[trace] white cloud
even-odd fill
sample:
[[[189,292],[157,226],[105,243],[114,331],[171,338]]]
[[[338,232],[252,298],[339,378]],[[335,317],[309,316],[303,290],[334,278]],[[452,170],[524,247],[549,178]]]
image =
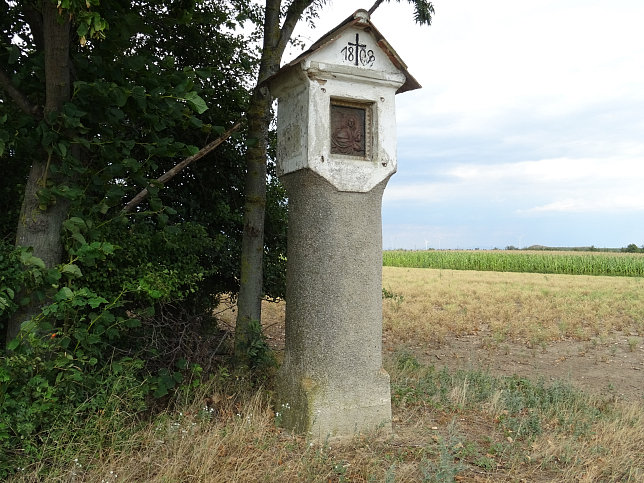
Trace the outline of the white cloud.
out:
[[[560,200],[550,203],[525,210],[518,210],[518,213],[536,214],[552,212],[559,213],[603,213],[644,211],[644,196],[640,195],[621,195],[609,194],[598,198],[573,198]]]
[[[460,164],[434,170],[433,181],[421,182],[393,182],[385,192],[384,203],[409,202],[426,204],[458,201],[473,206],[507,203],[506,211],[522,214],[533,214],[551,212],[575,213],[640,211],[644,210],[644,163],[637,159],[556,158],[512,163],[488,164]]]

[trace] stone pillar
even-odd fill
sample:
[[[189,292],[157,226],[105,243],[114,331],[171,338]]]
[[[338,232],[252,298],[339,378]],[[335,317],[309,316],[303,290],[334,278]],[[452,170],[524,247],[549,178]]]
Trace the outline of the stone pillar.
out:
[[[391,430],[391,411],[389,377],[382,367],[382,255],[381,210],[382,195],[388,180],[397,168],[396,143],[395,95],[420,87],[396,52],[371,22],[367,11],[359,10],[312,45],[310,49],[265,81],[278,100],[276,172],[286,187],[289,203],[286,306],[286,353],[278,378],[276,409],[283,426],[316,439],[349,436],[378,429]]]
[[[286,354],[278,377],[277,408],[283,426],[316,439],[351,435],[381,428],[391,431],[390,377],[382,367],[382,254],[381,209],[382,195],[389,176],[366,193],[340,191],[325,179],[307,168],[281,176],[288,192],[289,210],[286,305]]]

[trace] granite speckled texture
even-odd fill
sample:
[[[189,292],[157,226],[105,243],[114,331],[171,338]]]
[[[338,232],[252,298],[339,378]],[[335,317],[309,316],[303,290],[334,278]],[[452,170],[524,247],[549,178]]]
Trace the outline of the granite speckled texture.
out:
[[[278,377],[277,408],[283,426],[316,439],[351,435],[380,428],[391,431],[390,378],[382,367],[382,284],[381,280],[382,260],[381,209],[382,196],[388,178],[366,193],[340,191],[314,172],[304,169],[281,177],[289,198],[286,330],[286,349],[284,361]]]

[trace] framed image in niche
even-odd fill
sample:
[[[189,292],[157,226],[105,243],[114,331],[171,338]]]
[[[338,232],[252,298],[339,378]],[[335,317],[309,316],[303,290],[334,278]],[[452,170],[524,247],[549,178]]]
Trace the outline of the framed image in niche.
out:
[[[370,158],[371,152],[371,106],[367,104],[356,103],[336,100],[332,100],[330,108],[331,121],[330,125],[331,147],[331,154],[349,156],[364,159]]]

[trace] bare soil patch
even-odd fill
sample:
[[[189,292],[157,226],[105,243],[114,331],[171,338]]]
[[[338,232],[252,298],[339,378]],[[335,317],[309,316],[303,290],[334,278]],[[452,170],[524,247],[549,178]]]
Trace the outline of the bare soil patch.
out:
[[[606,395],[630,401],[644,401],[644,339],[635,332],[617,332],[587,340],[573,340],[542,341],[538,345],[519,340],[496,341],[494,333],[485,329],[472,334],[440,337],[440,340],[418,344],[403,343],[386,332],[383,338],[383,352],[392,355],[401,350],[412,351],[422,362],[432,364],[437,368],[480,370],[489,372],[494,375],[517,375],[534,379],[542,378],[547,381],[564,380],[589,393]],[[285,303],[264,301],[263,306],[263,324],[269,345],[280,355],[284,349],[284,329]],[[229,310],[221,315],[228,325],[234,326],[235,309],[232,305]]]
[[[432,364],[438,368],[477,370],[487,371],[494,375],[517,375],[535,379],[542,378],[547,381],[563,380],[589,393],[606,395],[621,399],[633,401],[644,401],[644,346],[641,342],[635,347],[629,343],[629,334],[615,333],[610,338],[600,341],[567,340],[544,343],[536,347],[529,347],[524,343],[513,341],[507,341],[500,344],[490,344],[490,336],[484,333],[479,334],[448,337],[433,347],[413,347],[413,351],[421,360]],[[394,348],[385,346],[385,350],[394,350]]]

